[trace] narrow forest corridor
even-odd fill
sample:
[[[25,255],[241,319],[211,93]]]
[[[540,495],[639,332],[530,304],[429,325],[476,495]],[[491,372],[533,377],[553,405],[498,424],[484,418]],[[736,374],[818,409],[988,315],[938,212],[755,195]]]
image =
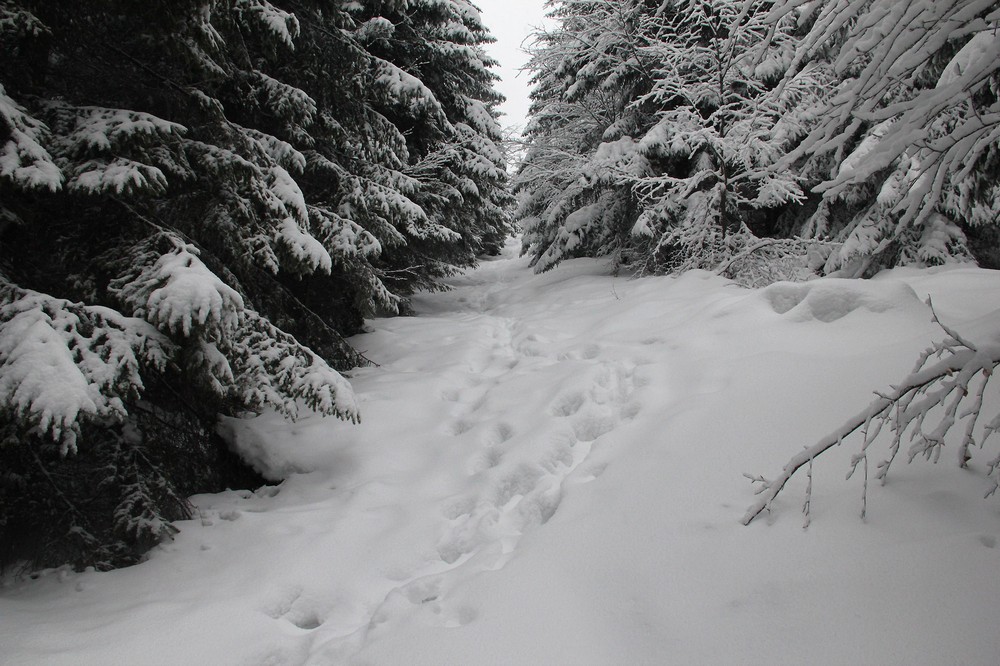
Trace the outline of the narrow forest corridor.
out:
[[[291,425],[275,414],[229,423],[242,454],[276,482],[260,489],[194,497],[198,515],[140,565],[107,573],[55,571],[0,595],[0,642],[17,662],[74,663],[356,664],[759,663],[802,663],[824,654],[830,663],[931,663],[956,659],[987,664],[1000,645],[980,628],[997,595],[997,504],[980,499],[984,479],[949,464],[901,466],[888,487],[873,490],[868,521],[858,519],[858,484],[842,480],[853,445],[814,469],[813,526],[803,532],[798,511],[805,480],[793,480],[768,519],[744,528],[738,519],[754,495],[741,473],[772,469],[865,401],[866,388],[883,385],[903,371],[934,329],[921,298],[931,293],[944,316],[970,326],[1000,304],[997,273],[971,268],[894,274],[875,281],[828,280],[749,291],[705,272],[638,280],[611,276],[602,260],[578,259],[536,276],[511,239],[501,255],[450,281],[452,290],[414,298],[416,316],[375,319],[350,342],[380,365],[350,373],[363,423],[311,416]],[[43,645],[28,628],[40,622],[47,626]],[[823,628],[832,616],[850,637]],[[941,629],[932,635],[908,630],[932,623]]]
[[[1000,35],[1000,0],[187,0],[180,2],[0,0],[0,666],[592,666],[749,665],[998,666],[1000,589]]]

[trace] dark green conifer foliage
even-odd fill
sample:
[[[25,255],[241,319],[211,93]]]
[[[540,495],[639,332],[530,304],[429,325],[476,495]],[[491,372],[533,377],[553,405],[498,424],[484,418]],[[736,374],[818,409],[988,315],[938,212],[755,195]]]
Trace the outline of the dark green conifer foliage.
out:
[[[348,382],[337,372],[366,362],[341,336],[358,331],[364,315],[399,312],[409,293],[497,248],[510,228],[490,62],[481,49],[490,36],[466,0],[348,3],[332,1],[198,0],[67,2],[1,0],[0,9],[0,537],[4,561],[109,566],[127,563],[175,528],[169,523],[188,514],[187,495],[254,479],[227,451],[213,431],[217,414],[238,415],[270,407],[293,419],[303,408],[348,419],[360,418]]]

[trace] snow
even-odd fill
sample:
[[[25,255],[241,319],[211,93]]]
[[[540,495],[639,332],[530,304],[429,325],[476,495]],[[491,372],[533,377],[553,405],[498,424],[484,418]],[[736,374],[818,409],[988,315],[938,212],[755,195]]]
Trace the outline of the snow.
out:
[[[395,30],[394,24],[389,20],[381,16],[377,16],[366,21],[357,27],[355,33],[359,39],[366,40],[387,39],[392,36]]]
[[[67,150],[75,154],[85,154],[91,151],[111,151],[138,136],[159,137],[184,134],[187,130],[183,126],[146,113],[129,110],[90,106],[72,109],[78,116],[71,134],[65,138]],[[60,102],[52,105],[57,109],[67,109]]]
[[[3,325],[4,344],[0,345],[0,366],[4,371],[0,386],[0,393],[17,412],[37,415],[38,426],[43,433],[51,432],[54,440],[59,441],[65,433],[70,433],[81,412],[93,414],[99,411],[96,387],[77,368],[72,355],[49,317],[41,308],[20,312]],[[76,440],[71,435],[70,448]]]
[[[443,112],[437,99],[429,88],[418,78],[390,62],[378,59],[377,64],[377,76],[375,82],[386,94],[392,103],[398,104],[415,112],[426,112],[431,114],[443,116]]]
[[[319,241],[311,235],[301,229],[294,219],[289,217],[283,220],[276,235],[276,241],[286,248],[295,261],[302,265],[303,272],[308,273],[319,271],[329,274],[332,268],[332,260],[329,253]]]
[[[290,119],[308,125],[312,123],[317,110],[317,102],[305,92],[305,91],[276,79],[258,70],[253,70],[253,74],[259,84],[267,109],[284,119]]]
[[[950,85],[961,79],[962,75],[981,70],[990,65],[997,58],[1000,47],[1000,40],[992,29],[975,34],[955,55],[943,70],[937,83],[939,89]]]
[[[359,254],[366,257],[376,257],[382,252],[382,247],[378,240],[369,232],[355,223],[336,214],[324,208],[314,206],[310,208],[311,218],[316,220],[325,240],[325,245],[339,257],[349,257]]]
[[[300,173],[305,169],[307,162],[305,156],[288,143],[271,135],[254,129],[233,125],[239,132],[249,139],[257,144],[261,152],[290,170]]]
[[[279,166],[273,166],[268,171],[268,188],[274,199],[268,202],[273,211],[280,212],[287,212],[300,221],[308,221],[308,210],[303,193],[293,177],[283,168]]]
[[[294,49],[294,39],[298,36],[300,27],[295,15],[277,8],[266,0],[239,0],[237,4],[238,7],[253,14],[261,24],[290,49]]]
[[[76,169],[77,173],[68,184],[70,191],[80,191],[90,194],[112,193],[120,195],[124,193],[130,194],[143,191],[158,194],[166,190],[167,178],[159,168],[129,159],[117,157],[109,162],[101,160],[88,160]]]
[[[870,156],[877,147],[882,139],[889,131],[896,120],[890,119],[881,122],[871,129],[855,150],[842,161],[839,170],[840,174],[852,173],[858,169]]]
[[[614,141],[601,143],[584,169],[586,176],[593,180],[613,181],[621,180],[623,176],[630,176],[636,178],[640,178],[650,173],[650,165],[642,150],[645,146],[626,135]]]
[[[171,344],[144,320],[125,317],[107,308],[82,306],[37,292],[3,289],[0,294],[0,395],[22,420],[59,443],[63,452],[75,452],[78,421],[86,419],[119,419],[126,413],[121,396],[129,390],[143,387],[138,372],[140,357],[152,367],[163,368]]]
[[[161,256],[134,284],[129,285],[123,290],[126,300],[137,307],[137,313],[162,330],[186,337],[204,330],[231,329],[237,325],[239,315],[244,306],[242,297],[223,282],[203,264],[192,246],[183,246]]]
[[[9,178],[24,187],[31,189],[48,189],[53,192],[57,191],[62,187],[63,176],[46,149],[42,146],[41,142],[47,129],[43,124],[27,115],[24,109],[6,94],[5,89],[0,84],[0,119],[9,130],[10,137],[0,149],[0,178]]]
[[[978,456],[965,471],[950,461],[895,466],[886,486],[869,489],[867,519],[860,520],[860,480],[843,480],[858,443],[847,440],[813,466],[812,525],[804,532],[799,512],[805,481],[794,477],[763,518],[744,528],[738,520],[755,498],[743,472],[769,474],[869,403],[872,392],[907,376],[921,350],[942,336],[923,301],[931,295],[940,318],[959,330],[995,331],[1000,301],[1000,273],[965,266],[896,270],[868,281],[826,279],[749,291],[706,272],[635,280],[609,276],[607,262],[574,258],[543,274],[534,274],[512,240],[502,256],[452,280],[452,291],[415,296],[416,316],[372,320],[353,344],[380,365],[351,373],[362,424],[309,416],[292,425],[269,413],[250,421],[226,421],[231,436],[276,485],[193,498],[198,515],[140,565],[109,573],[60,571],[0,588],[0,642],[7,663],[58,664],[750,664],[995,664],[1000,648],[993,617],[1000,588],[1000,504],[981,498],[989,484]],[[997,395],[991,394],[985,411],[996,413]]]
[[[866,311],[880,313],[893,309],[907,310],[918,320],[924,310],[922,302],[911,288],[903,282],[885,280],[875,283],[860,280],[831,278],[804,283],[777,283],[761,290],[761,295],[766,299],[777,314],[784,315],[790,320],[832,322],[854,313]]]
[[[243,403],[256,413],[269,406],[293,421],[302,413],[311,411],[318,414],[336,416],[356,423],[360,417],[352,387],[345,378],[310,350],[302,347],[290,336],[253,311],[248,310],[243,313],[242,333],[246,336],[238,346],[237,375],[234,384],[242,393]],[[224,419],[219,428],[250,465],[261,469],[255,459],[261,457],[250,447],[240,447],[238,420],[230,424]]]
[[[483,102],[466,96],[461,96],[460,100],[464,103],[466,115],[475,130],[471,130],[469,126],[456,122],[456,129],[466,136],[468,140],[480,135],[488,137],[501,135],[502,131],[498,122],[494,119],[489,110]],[[504,158],[495,147],[487,156],[498,161]],[[481,140],[483,144],[489,144]]]

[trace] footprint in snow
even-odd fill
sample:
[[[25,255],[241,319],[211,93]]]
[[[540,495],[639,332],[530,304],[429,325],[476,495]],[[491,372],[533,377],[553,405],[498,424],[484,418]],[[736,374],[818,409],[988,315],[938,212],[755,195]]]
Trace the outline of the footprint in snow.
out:
[[[577,415],[572,425],[576,437],[579,441],[586,442],[592,442],[614,430],[617,426],[619,422],[618,416],[614,414],[592,413]]]
[[[500,422],[489,429],[483,439],[483,444],[489,447],[496,446],[509,440],[513,437],[514,431],[511,425],[505,422]]]
[[[556,416],[563,417],[568,417],[573,415],[579,411],[585,400],[584,393],[577,391],[561,395],[551,407],[551,413]]]
[[[323,623],[324,610],[318,602],[304,595],[302,587],[289,587],[278,595],[263,609],[264,613],[276,620],[285,621],[304,631],[310,631],[320,627]]]
[[[445,593],[442,587],[442,579],[436,575],[423,579],[419,579],[402,588],[402,593],[411,604],[421,607],[421,615],[427,624],[449,628],[454,628],[466,625],[478,618],[478,611],[469,605],[462,605],[456,608],[450,608],[444,599]]]
[[[503,452],[493,448],[489,448],[474,458],[469,471],[471,476],[483,473],[500,465],[503,459]]]
[[[440,578],[425,578],[416,580],[402,588],[405,595],[412,604],[426,604],[438,600],[441,595],[440,588]]]
[[[473,428],[475,424],[469,422],[464,420],[460,420],[450,425],[450,431],[452,435],[457,436],[464,434]]]
[[[569,393],[557,399],[552,408],[552,413],[558,416],[572,417],[571,424],[578,441],[591,442],[613,431],[623,422],[635,418],[641,410],[640,404],[632,398],[636,385],[633,368],[623,363],[607,363],[602,365],[596,376],[591,387],[586,393],[580,392]]]

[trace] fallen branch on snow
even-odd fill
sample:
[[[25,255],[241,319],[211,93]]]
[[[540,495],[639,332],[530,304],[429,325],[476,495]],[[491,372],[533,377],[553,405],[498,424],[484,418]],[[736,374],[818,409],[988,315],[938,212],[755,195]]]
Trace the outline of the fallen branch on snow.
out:
[[[758,476],[745,475],[757,486],[758,500],[750,506],[741,521],[746,526],[770,506],[792,476],[803,466],[809,466],[810,474],[803,510],[808,527],[811,498],[811,465],[816,458],[858,431],[862,434],[861,451],[852,458],[848,479],[861,465],[865,476],[862,500],[862,518],[867,510],[868,450],[886,424],[893,433],[887,458],[878,463],[876,477],[884,482],[889,469],[897,456],[903,436],[909,433],[908,463],[919,455],[936,463],[945,444],[945,437],[958,420],[967,419],[964,433],[958,449],[960,466],[965,467],[971,457],[970,448],[977,443],[973,435],[982,410],[984,390],[1000,360],[1000,341],[974,344],[941,322],[928,298],[934,320],[948,336],[922,353],[912,373],[890,391],[877,396],[866,408],[815,444],[792,457],[777,477],[771,480]],[[988,478],[993,482],[985,497],[995,493],[1000,485],[1000,454],[989,462]],[[1000,413],[984,427],[978,446],[982,447],[991,434],[1000,428]],[[924,430],[924,423],[931,411],[938,406],[945,410],[932,430]]]

